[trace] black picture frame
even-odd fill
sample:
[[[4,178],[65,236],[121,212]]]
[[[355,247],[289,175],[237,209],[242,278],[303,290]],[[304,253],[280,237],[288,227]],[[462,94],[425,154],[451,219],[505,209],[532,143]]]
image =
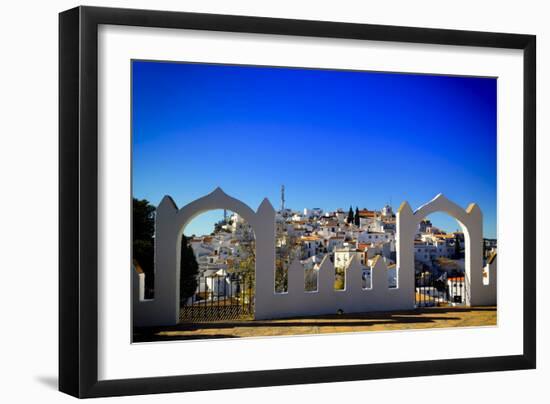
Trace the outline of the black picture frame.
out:
[[[59,283],[59,391],[81,398],[298,384],[480,372],[536,368],[536,167],[536,37],[532,35],[464,31],[287,19],[93,7],[78,7],[59,14]],[[473,358],[290,369],[98,381],[98,156],[98,53],[98,28],[99,24],[187,29],[383,41],[518,49],[523,50],[524,69],[523,110],[524,171],[523,208],[524,227],[523,298],[523,354],[519,355]]]

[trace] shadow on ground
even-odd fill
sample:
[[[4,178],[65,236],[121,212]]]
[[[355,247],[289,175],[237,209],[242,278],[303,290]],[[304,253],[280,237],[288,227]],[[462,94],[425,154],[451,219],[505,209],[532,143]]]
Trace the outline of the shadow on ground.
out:
[[[426,328],[447,327],[477,325],[496,325],[496,307],[434,307],[404,311],[322,315],[268,320],[235,320],[204,322],[183,322],[174,326],[138,328],[134,329],[134,342],[178,340],[231,338],[254,335],[255,328],[258,336],[281,335],[293,335],[304,334],[304,329],[308,329],[305,334],[320,333],[320,327],[330,327],[332,332],[353,331],[353,327],[360,331],[367,331],[371,328],[393,330],[415,328]],[[483,318],[483,322],[468,324],[463,324],[464,320],[475,316]],[[292,328],[297,329],[294,333]]]

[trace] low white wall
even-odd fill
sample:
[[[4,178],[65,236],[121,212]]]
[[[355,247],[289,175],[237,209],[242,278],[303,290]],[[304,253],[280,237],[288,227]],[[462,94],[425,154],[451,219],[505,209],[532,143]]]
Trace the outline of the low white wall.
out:
[[[256,295],[256,302],[261,301],[263,305],[255,307],[255,319],[264,319],[311,315],[334,314],[339,310],[348,313],[410,309],[414,308],[414,298],[410,300],[410,294],[405,289],[388,289],[388,281],[387,268],[383,259],[377,259],[375,264],[371,267],[372,289],[362,289],[362,268],[355,256],[346,270],[345,290],[334,290],[335,269],[328,256],[325,256],[318,271],[318,287],[316,292],[304,292],[304,270],[299,261],[294,261],[289,268],[288,277],[288,293],[270,293],[263,295]]]
[[[496,305],[497,303],[497,260],[497,256],[495,253],[488,261],[485,267],[485,271],[487,274],[487,278],[484,278],[484,281],[479,291],[479,296],[477,299],[478,305]]]

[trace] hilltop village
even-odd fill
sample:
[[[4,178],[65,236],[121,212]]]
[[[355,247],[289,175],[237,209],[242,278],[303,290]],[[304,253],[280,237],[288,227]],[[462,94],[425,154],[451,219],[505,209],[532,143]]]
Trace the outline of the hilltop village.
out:
[[[293,260],[300,260],[306,275],[306,291],[309,283],[314,284],[317,270],[327,255],[336,268],[335,289],[344,289],[345,271],[353,256],[363,267],[363,287],[370,287],[370,269],[375,259],[383,259],[387,265],[389,287],[396,287],[396,217],[391,205],[386,205],[381,210],[358,209],[324,211],[319,208],[307,208],[302,211],[296,211],[282,207],[276,214],[276,288],[284,292],[286,279],[285,271]],[[241,271],[254,271],[254,236],[251,228],[238,214],[226,214],[225,218],[216,224],[212,234],[198,237],[194,236],[189,240],[198,263],[200,277],[222,276]],[[423,220],[419,225],[414,244],[416,277],[447,279],[464,275],[464,234],[458,231],[449,233],[437,228],[428,220]],[[486,239],[484,249],[485,258],[496,252],[496,240]]]

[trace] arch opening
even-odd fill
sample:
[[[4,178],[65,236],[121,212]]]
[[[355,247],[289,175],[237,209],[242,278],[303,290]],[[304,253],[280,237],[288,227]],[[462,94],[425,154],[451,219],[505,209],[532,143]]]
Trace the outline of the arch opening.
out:
[[[414,247],[419,224],[427,217],[435,213],[442,213],[450,216],[457,221],[464,238],[464,274],[463,279],[458,279],[463,285],[461,295],[461,304],[472,305],[472,295],[475,303],[483,295],[482,286],[482,267],[483,263],[482,254],[482,239],[483,229],[481,209],[475,204],[470,204],[465,210],[449,200],[440,193],[432,200],[413,212],[408,203],[404,202],[399,209],[397,217],[398,246],[397,267],[397,279],[398,287],[403,286],[414,293],[410,297],[416,301],[415,268],[415,252]]]
[[[254,229],[240,214],[231,211],[211,209],[194,215],[182,225],[177,238],[178,242],[177,248],[180,285],[180,322],[190,321],[195,322],[253,318],[254,311],[256,260],[256,241]]]
[[[445,212],[433,212],[422,218],[418,218],[413,247],[415,294],[415,305],[419,307],[450,306],[463,305],[466,303],[465,258],[467,245],[466,240],[469,236],[466,227],[457,219]]]

